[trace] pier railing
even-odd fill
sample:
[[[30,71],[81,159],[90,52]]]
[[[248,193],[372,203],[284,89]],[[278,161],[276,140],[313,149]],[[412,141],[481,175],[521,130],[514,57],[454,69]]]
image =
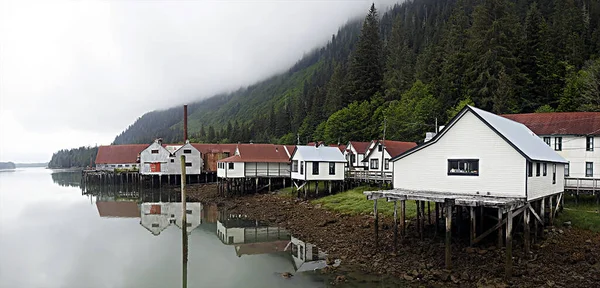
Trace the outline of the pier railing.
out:
[[[600,191],[600,178],[577,178],[565,177],[565,190],[569,192],[584,193],[592,193],[593,196]]]
[[[382,180],[387,181],[391,181],[392,179],[392,172],[372,171],[350,170],[346,172],[346,178],[348,178],[358,180],[376,180],[380,181]]]

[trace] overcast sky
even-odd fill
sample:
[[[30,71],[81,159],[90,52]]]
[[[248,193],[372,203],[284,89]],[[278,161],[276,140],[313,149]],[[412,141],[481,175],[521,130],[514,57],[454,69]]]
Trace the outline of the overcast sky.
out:
[[[48,161],[54,151],[64,148],[110,143],[116,135],[147,111],[171,107],[250,84],[287,69],[305,53],[323,44],[349,19],[367,14],[371,1],[183,1],[138,0],[118,1],[47,1],[0,0],[0,161],[27,162]],[[381,9],[397,1],[381,0],[375,2]]]

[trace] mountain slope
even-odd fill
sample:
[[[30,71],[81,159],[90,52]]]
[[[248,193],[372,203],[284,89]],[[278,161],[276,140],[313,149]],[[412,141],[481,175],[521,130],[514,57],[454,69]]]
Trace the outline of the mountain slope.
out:
[[[414,0],[393,7],[378,18],[379,31],[362,28],[362,20],[349,21],[326,45],[304,56],[287,72],[234,92],[215,96],[189,105],[189,129],[192,140],[200,142],[231,142],[244,141],[289,143],[323,140],[330,142],[353,140],[357,141],[380,137],[384,116],[388,123],[388,139],[419,141],[425,131],[432,130],[436,120],[442,123],[462,105],[473,104],[496,113],[551,111],[600,110],[599,80],[600,20],[600,2],[592,0],[447,0]],[[148,143],[158,136],[172,142],[182,141],[181,106],[147,113],[114,139],[114,144],[135,143]],[[381,61],[375,61],[383,73],[382,81],[372,84],[368,94],[356,93],[356,83],[351,83],[363,70],[352,60],[372,57],[354,49],[360,39],[382,39]],[[348,95],[359,95],[351,104]]]

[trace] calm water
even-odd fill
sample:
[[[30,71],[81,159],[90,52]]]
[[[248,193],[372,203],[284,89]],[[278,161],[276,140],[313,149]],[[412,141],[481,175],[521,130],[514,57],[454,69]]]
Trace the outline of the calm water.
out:
[[[57,172],[44,169],[32,168],[0,173],[0,287],[182,287],[182,252],[181,203],[163,203],[177,201],[178,195],[169,195],[160,191],[142,191],[89,187],[84,192],[79,186],[80,172]],[[188,208],[188,232],[189,238],[188,287],[325,287],[327,282],[314,272],[297,272],[304,270],[312,270],[322,265],[322,252],[298,239],[292,238],[285,230],[247,219],[240,215],[231,215],[214,207],[191,204]],[[281,278],[283,271],[296,275],[290,279]]]

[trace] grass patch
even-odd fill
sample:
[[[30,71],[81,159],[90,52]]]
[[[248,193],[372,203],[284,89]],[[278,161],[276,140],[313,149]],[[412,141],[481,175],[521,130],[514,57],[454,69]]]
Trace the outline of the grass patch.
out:
[[[373,200],[367,200],[363,192],[371,190],[377,190],[377,188],[366,186],[362,186],[350,190],[321,198],[312,200],[312,204],[320,204],[325,208],[337,212],[355,215],[356,214],[368,214],[373,212]],[[388,216],[393,216],[393,202],[388,202],[383,199],[378,200],[378,212]],[[408,219],[416,216],[416,206],[414,201],[406,201],[406,218]],[[398,204],[398,209],[400,209],[400,204]]]
[[[573,227],[589,230],[595,232],[600,232],[600,213],[598,213],[599,206],[598,208],[593,197],[589,197],[581,196],[578,204],[575,204],[575,199],[571,196],[567,196],[565,199],[565,206],[563,212],[558,214],[557,224],[562,226],[564,222],[571,221]]]

